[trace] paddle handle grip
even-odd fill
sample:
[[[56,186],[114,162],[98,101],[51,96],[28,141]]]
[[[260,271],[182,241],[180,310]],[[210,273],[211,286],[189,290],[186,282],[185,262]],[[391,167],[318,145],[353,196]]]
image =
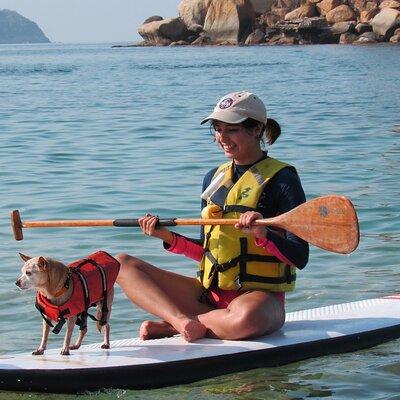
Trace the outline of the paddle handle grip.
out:
[[[236,219],[201,219],[203,218],[195,219],[183,219],[174,218],[170,219],[159,219],[156,226],[181,226],[186,225],[186,226],[209,225],[234,225],[240,220]],[[138,219],[118,219],[113,221],[113,226],[120,227],[134,227],[139,226]],[[255,221],[253,225],[277,225],[280,223],[276,221],[276,218],[271,218],[267,219],[260,219]]]

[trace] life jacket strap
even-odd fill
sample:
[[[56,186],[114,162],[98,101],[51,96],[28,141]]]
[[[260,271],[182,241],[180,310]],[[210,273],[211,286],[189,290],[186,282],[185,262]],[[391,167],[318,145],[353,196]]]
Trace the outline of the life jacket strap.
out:
[[[86,313],[92,320],[99,321],[100,326],[104,326],[107,322],[107,316],[109,311],[107,305],[107,276],[105,271],[103,267],[92,259],[86,259],[74,269],[74,272],[78,274],[78,275],[81,280],[82,286],[84,287],[85,297],[85,305]],[[101,316],[99,320],[95,317],[87,312],[87,311],[91,305],[90,303],[89,288],[86,280],[82,273],[79,272],[79,270],[85,263],[89,263],[93,265],[97,268],[99,272],[101,277],[102,287],[102,299]]]
[[[250,254],[248,253],[247,240],[246,238],[240,238],[241,254],[229,261],[224,263],[219,263],[212,253],[207,248],[204,254],[212,264],[208,278],[209,279],[217,272],[224,272],[234,267],[238,264],[240,269],[239,276],[240,283],[247,281],[274,284],[290,283],[296,280],[296,274],[292,274],[289,264],[285,266],[284,276],[278,277],[265,277],[249,274],[247,272],[247,262],[257,262],[282,263],[277,257],[264,255]]]
[[[226,214],[232,212],[244,213],[250,211],[257,211],[256,208],[240,205],[225,205],[223,208],[223,213]]]
[[[86,329],[87,327],[87,316],[90,315],[86,312],[82,312],[77,316],[76,325],[80,327],[79,328],[81,331]]]
[[[54,327],[52,331],[54,334],[58,334],[61,330],[66,321],[65,315],[69,313],[69,309],[64,309],[66,310],[63,310],[59,317],[59,320],[55,327]]]
[[[251,254],[243,254],[238,256],[227,262],[223,263],[218,263],[215,258],[209,250],[206,250],[204,254],[212,263],[212,269],[218,272],[224,272],[234,267],[239,263],[245,263],[253,261],[276,263],[281,262],[277,257],[271,256]],[[210,277],[212,274],[210,271]]]
[[[36,308],[40,313],[45,322],[51,327],[55,327],[54,326],[49,318],[48,319],[44,312],[44,311],[40,305],[39,304],[37,300],[35,302],[35,306]]]

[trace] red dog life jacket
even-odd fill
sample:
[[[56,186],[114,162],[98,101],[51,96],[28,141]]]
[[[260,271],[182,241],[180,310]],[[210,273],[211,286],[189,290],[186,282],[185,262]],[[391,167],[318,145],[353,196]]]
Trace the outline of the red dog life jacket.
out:
[[[71,316],[79,316],[77,323],[81,329],[86,328],[87,310],[98,302],[103,300],[102,313],[100,325],[106,324],[106,316],[108,311],[106,299],[107,293],[113,286],[116,280],[120,266],[119,262],[106,252],[102,251],[98,251],[90,255],[83,259],[78,260],[68,265],[70,271],[73,284],[73,291],[71,297],[63,304],[58,306],[53,304],[41,293],[37,291],[36,302],[36,306],[48,324],[53,327],[50,320],[59,322],[53,330],[54,333],[59,333],[66,319]]]

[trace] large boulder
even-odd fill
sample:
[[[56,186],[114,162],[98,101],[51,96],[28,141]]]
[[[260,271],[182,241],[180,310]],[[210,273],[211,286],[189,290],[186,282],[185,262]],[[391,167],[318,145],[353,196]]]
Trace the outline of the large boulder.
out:
[[[319,10],[321,16],[324,16],[329,12],[340,5],[344,4],[343,3],[343,0],[323,0],[316,5],[318,10]]]
[[[182,0],[178,6],[178,12],[180,17],[189,29],[192,25],[199,25],[203,26],[208,9],[209,6],[212,0]]]
[[[156,15],[149,17],[142,23],[144,24],[151,23],[149,22],[159,21],[163,20],[163,17]]]
[[[138,32],[143,38],[147,43],[155,45],[168,45],[172,42],[188,39],[189,33],[186,26],[180,18],[170,18],[159,21],[154,21],[147,23],[143,24],[138,28]]]
[[[355,22],[353,21],[346,21],[342,22],[339,22],[332,25],[331,28],[332,32],[337,34],[341,34],[350,32],[351,33],[355,33]]]
[[[356,20],[356,15],[353,9],[349,6],[345,4],[343,4],[326,13],[326,18],[328,22],[328,23],[333,24],[339,22]]]
[[[256,29],[255,31],[250,34],[247,38],[245,42],[246,45],[252,45],[259,44],[265,42],[265,33],[260,29]]]
[[[339,43],[342,44],[351,44],[357,40],[358,38],[358,36],[353,33],[347,32],[342,34],[341,33]]]
[[[214,44],[223,43],[237,44],[241,42],[244,42],[252,30],[255,19],[255,14],[251,3],[247,0],[212,0],[208,9],[204,24],[204,31]]]
[[[358,22],[363,23],[370,22],[380,11],[378,7],[375,7],[375,8],[368,10],[363,10],[360,12],[360,16],[358,20]]]
[[[318,14],[316,9],[315,4],[307,2],[298,8],[286,14],[284,19],[287,21],[300,19],[303,18],[308,18],[316,16]]]
[[[389,8],[393,8],[399,10],[400,10],[400,2],[395,0],[385,0],[381,2],[379,6],[380,9]]]
[[[374,32],[379,35],[385,36],[386,39],[389,39],[397,28],[400,26],[400,11],[396,10],[392,8],[384,8],[371,20],[371,24]]]

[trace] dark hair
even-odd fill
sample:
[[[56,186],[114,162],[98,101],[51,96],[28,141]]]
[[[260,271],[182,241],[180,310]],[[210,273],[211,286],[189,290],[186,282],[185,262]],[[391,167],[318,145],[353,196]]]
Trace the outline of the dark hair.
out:
[[[260,140],[264,133],[268,144],[271,145],[276,141],[281,134],[281,128],[278,122],[271,118],[267,118],[267,124],[262,124],[261,122],[251,118],[249,118],[241,123],[245,128],[252,129],[256,127],[260,124],[264,125],[260,137]]]

